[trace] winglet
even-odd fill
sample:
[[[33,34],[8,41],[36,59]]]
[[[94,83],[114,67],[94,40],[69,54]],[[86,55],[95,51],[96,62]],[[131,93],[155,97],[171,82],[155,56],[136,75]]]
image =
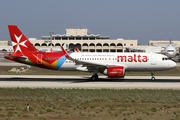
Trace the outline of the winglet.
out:
[[[70,58],[69,54],[68,54],[66,50],[65,52],[65,50],[61,45],[61,48],[66,58]]]
[[[77,52],[80,52],[78,48],[77,47],[75,48]]]

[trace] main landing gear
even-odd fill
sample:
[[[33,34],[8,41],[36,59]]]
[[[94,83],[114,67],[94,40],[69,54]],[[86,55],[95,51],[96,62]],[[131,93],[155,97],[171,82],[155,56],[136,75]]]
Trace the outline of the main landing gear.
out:
[[[93,77],[92,75],[91,80],[94,80],[92,81],[97,80],[98,80],[98,76],[97,73],[100,72],[96,69],[94,69],[93,73]]]
[[[91,80],[95,81],[93,80],[98,80],[98,75],[96,74],[92,76],[91,79]]]
[[[154,71],[151,71],[151,77],[152,75],[151,80],[155,81],[153,80],[155,80],[154,74]]]

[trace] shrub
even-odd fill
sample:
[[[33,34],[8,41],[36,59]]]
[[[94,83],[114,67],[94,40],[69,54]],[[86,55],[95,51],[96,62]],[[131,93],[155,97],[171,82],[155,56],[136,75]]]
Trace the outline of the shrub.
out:
[[[143,120],[141,118],[137,118],[137,120]]]
[[[95,108],[95,105],[92,105],[89,107],[94,108]]]
[[[21,117],[30,117],[28,115],[24,115]]]
[[[52,109],[48,108],[47,111],[48,112],[54,112]]]
[[[39,114],[43,114],[43,110],[41,110],[40,109]]]
[[[156,108],[152,107],[154,108],[151,108],[152,113],[153,112],[156,112]]]
[[[21,112],[17,112],[17,116],[20,117],[21,116]]]
[[[0,117],[4,117],[5,115],[4,114],[0,114]]]
[[[11,112],[10,110],[7,115],[8,116],[12,116],[13,114],[12,110]]]

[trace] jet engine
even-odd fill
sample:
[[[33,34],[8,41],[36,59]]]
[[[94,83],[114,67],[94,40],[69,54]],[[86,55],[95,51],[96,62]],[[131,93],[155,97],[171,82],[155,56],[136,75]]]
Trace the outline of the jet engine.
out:
[[[108,68],[104,70],[103,74],[108,76],[110,78],[123,78],[125,74],[125,70],[124,67],[120,66],[117,66],[113,67],[108,67]]]

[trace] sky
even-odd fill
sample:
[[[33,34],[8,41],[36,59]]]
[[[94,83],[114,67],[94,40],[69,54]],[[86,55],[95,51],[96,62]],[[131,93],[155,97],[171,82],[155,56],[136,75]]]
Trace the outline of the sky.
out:
[[[110,39],[115,39],[119,38],[128,39],[137,39],[140,45],[148,45],[149,40],[170,40],[170,28],[172,31],[172,40],[180,40],[180,0],[116,0],[0,0],[0,40],[10,40],[9,32],[7,25],[17,25],[27,38],[34,38],[41,39],[42,36],[49,36],[49,32],[52,31],[56,34],[65,34],[67,28],[87,28],[90,30],[90,34],[99,34],[102,36],[110,36]]]

